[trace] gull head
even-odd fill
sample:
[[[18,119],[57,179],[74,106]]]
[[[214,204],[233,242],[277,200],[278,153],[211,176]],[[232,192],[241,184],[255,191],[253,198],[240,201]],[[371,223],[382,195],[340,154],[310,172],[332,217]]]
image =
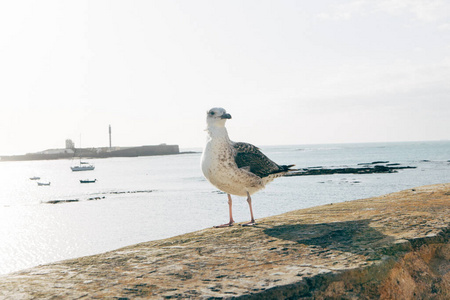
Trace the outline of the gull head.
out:
[[[214,126],[215,127],[224,127],[227,119],[231,119],[232,118],[230,114],[228,114],[224,108],[216,107],[215,108],[211,108],[207,113],[207,123],[208,127]]]

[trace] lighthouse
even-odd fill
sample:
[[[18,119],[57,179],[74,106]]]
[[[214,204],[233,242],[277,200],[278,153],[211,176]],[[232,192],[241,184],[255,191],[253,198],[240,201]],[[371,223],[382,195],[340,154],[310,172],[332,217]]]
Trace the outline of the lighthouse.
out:
[[[112,149],[112,145],[111,130],[111,125],[109,125],[109,145],[110,151]]]

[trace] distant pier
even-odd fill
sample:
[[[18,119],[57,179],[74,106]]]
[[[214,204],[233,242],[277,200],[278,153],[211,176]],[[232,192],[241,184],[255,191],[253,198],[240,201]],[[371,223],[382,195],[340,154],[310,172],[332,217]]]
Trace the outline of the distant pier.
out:
[[[23,155],[0,156],[0,161],[18,161],[41,160],[68,159],[75,157],[94,158],[125,157],[151,156],[158,155],[171,155],[180,153],[178,145],[173,145],[162,144],[158,145],[149,145],[134,147],[117,147],[85,148],[63,149],[51,149],[36,153],[30,153]]]

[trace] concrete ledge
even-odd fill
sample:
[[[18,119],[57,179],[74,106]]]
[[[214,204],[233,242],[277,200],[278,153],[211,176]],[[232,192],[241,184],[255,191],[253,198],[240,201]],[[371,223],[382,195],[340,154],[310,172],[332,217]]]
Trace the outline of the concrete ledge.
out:
[[[282,215],[257,220],[259,225],[252,227],[235,226],[230,228],[208,229],[163,240],[138,244],[102,254],[45,265],[0,277],[0,299],[64,299],[93,298],[122,299],[153,298],[157,299],[172,298],[210,299],[217,298],[262,299],[400,299],[450,299],[450,246],[449,241],[450,201],[450,183],[417,188],[373,198],[322,206],[290,212]]]

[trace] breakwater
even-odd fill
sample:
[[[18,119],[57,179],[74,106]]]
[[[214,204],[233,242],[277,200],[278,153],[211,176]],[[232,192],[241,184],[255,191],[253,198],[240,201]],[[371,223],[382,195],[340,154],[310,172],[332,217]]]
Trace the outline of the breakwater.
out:
[[[159,145],[153,145],[134,147],[116,147],[111,149],[109,148],[85,148],[65,149],[61,149],[55,153],[46,153],[45,151],[41,153],[30,153],[23,155],[1,156],[0,161],[17,161],[40,160],[69,159],[74,157],[95,158],[124,157],[152,156],[155,155],[165,155],[178,154],[180,153],[178,145],[170,145],[163,144]]]

